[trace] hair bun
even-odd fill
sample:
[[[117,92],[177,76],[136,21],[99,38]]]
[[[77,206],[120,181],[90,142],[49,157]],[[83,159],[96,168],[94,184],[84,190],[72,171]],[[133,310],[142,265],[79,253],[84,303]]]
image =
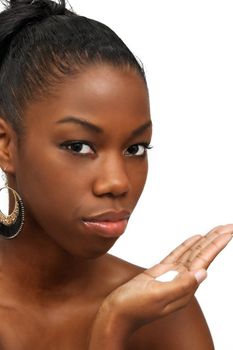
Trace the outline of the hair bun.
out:
[[[57,0],[58,2],[51,0],[5,0],[6,9],[0,13],[0,53],[1,51],[0,60],[0,69],[5,56],[9,50],[10,45],[13,38],[24,28],[29,25],[35,24],[52,15],[62,15],[71,13],[66,8],[66,0]],[[1,4],[4,0],[0,0]]]

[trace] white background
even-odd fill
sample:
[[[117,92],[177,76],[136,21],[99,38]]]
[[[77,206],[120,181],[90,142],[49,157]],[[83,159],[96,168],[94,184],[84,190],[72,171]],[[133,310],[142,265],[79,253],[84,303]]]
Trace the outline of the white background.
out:
[[[148,0],[143,2],[138,0],[120,0],[116,1],[98,0],[70,0],[71,4],[78,13],[104,22],[117,32],[134,53],[144,63],[150,92],[152,117],[154,125],[153,149],[150,153],[150,171],[146,187],[125,234],[112,249],[111,253],[138,265],[149,267],[158,261],[174,247],[189,236],[198,233],[205,233],[214,226],[233,222],[233,167],[232,163],[233,147],[233,50],[233,1],[199,0],[194,1],[184,0]],[[210,267],[208,277],[196,294],[205,314],[213,336],[217,350],[233,350],[232,320],[233,304],[232,298],[233,294],[232,272],[233,258],[233,243],[231,243]]]

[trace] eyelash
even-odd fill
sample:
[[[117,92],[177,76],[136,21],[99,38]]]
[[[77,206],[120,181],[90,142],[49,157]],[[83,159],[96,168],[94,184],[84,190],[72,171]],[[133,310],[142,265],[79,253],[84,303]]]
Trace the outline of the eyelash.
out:
[[[90,143],[86,141],[81,140],[79,141],[72,141],[66,142],[61,145],[61,147],[70,151],[76,155],[84,156],[88,156],[93,155],[96,151],[94,146]],[[128,147],[127,150],[128,150],[133,147],[137,146],[140,147],[140,146],[144,147],[144,151],[143,154],[138,155],[132,154],[127,155],[127,156],[132,157],[142,157],[146,155],[147,151],[148,150],[153,148],[154,147],[145,142],[140,143],[134,144]],[[80,153],[80,150],[78,151],[71,148],[71,147],[75,145],[80,145],[82,151],[83,145],[88,146],[91,148],[92,152]]]
[[[134,157],[132,156],[137,157],[142,157],[146,155],[147,151],[148,150],[153,148],[154,147],[147,143],[137,143],[139,144],[134,144],[127,148],[127,150],[128,150],[133,147],[137,146],[140,147],[140,146],[144,147],[144,151],[143,154],[139,155],[137,155],[131,154],[127,156]]]

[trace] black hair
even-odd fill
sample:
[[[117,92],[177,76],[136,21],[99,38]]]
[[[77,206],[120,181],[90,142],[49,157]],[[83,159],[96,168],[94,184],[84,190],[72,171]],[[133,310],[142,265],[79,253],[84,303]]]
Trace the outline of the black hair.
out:
[[[65,76],[69,76],[80,71],[85,65],[105,62],[117,66],[128,66],[140,74],[146,83],[144,70],[142,65],[115,32],[101,22],[76,14],[71,8],[67,9],[65,0],[57,2],[49,0],[13,0],[4,2],[5,8],[0,14],[0,116],[7,120],[18,133],[21,129],[23,111],[28,102],[50,94],[54,88]]]

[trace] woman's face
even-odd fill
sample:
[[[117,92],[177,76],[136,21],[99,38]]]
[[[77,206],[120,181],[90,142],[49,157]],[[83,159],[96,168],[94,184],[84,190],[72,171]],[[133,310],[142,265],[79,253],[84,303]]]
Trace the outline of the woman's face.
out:
[[[144,81],[134,70],[101,64],[97,66],[90,66],[76,76],[66,80],[58,88],[55,96],[49,96],[42,101],[30,103],[25,112],[25,133],[16,157],[16,172],[17,188],[23,199],[27,215],[34,223],[34,227],[41,230],[65,250],[78,256],[90,258],[99,256],[107,252],[122,233],[143,189],[147,174],[147,158],[145,145],[149,144],[151,139],[151,125],[148,95]]]

